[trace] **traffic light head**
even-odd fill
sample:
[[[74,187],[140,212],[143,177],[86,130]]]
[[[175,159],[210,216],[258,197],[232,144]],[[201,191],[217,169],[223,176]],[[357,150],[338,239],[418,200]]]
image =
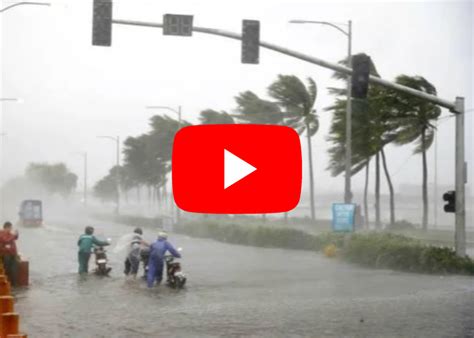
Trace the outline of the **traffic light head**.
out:
[[[454,191],[449,191],[443,194],[443,200],[448,203],[444,205],[444,211],[448,213],[454,213],[456,210],[456,192]]]
[[[352,85],[351,95],[353,98],[364,99],[367,97],[368,90],[370,69],[371,61],[370,57],[364,54],[358,54],[351,57],[352,69],[353,70],[351,79]]]
[[[249,64],[259,64],[259,52],[260,30],[260,22],[255,20],[243,20],[242,37],[242,49],[241,62]]]
[[[93,21],[92,44],[95,46],[111,46],[112,24],[112,0],[94,0],[93,7]]]

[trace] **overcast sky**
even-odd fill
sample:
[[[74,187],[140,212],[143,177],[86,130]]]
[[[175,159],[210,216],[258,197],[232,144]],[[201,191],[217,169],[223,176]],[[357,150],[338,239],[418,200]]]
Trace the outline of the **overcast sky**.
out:
[[[74,152],[87,151],[89,155],[89,176],[91,184],[106,174],[115,161],[114,146],[110,140],[97,139],[97,135],[135,136],[148,130],[148,118],[154,113],[144,108],[148,105],[183,106],[183,119],[196,123],[199,112],[207,108],[230,111],[235,108],[234,96],[242,91],[251,90],[266,97],[266,88],[280,74],[294,74],[303,78],[310,76],[316,80],[320,92],[315,106],[320,116],[321,127],[313,142],[316,184],[319,191],[343,191],[343,179],[331,177],[325,169],[328,162],[326,138],[332,117],[323,110],[334,101],[325,88],[344,85],[331,79],[332,71],[283,55],[262,49],[259,65],[240,65],[240,45],[238,41],[196,33],[190,38],[163,36],[161,29],[113,25],[112,48],[91,46],[92,0],[52,1],[51,7],[22,6],[1,14],[2,40],[1,48],[2,66],[1,97],[20,97],[24,103],[2,103],[0,127],[9,134],[3,139],[3,180],[18,175],[31,161],[64,162],[82,178],[82,159]],[[195,25],[241,32],[241,19],[257,19],[261,21],[261,39],[334,62],[346,57],[347,40],[340,32],[325,26],[287,24],[290,19],[324,20],[343,23],[350,19],[353,23],[353,51],[369,53],[383,78],[392,79],[399,74],[422,75],[437,87],[439,96],[453,101],[456,96],[465,96],[467,109],[472,109],[473,41],[473,6],[471,2],[446,1],[442,2],[382,2],[243,0],[156,1],[122,0],[114,3],[114,18],[160,22],[164,13],[193,14]],[[421,184],[421,156],[411,156],[413,146],[387,148],[388,163],[397,189],[401,183]],[[439,184],[449,185],[454,183],[454,118],[445,118],[438,127]],[[474,180],[473,163],[473,110],[466,115],[467,158],[470,163],[470,186]],[[430,183],[433,179],[434,148],[429,153]],[[362,190],[363,174],[355,178],[354,187]],[[444,109],[442,117],[451,115]]]

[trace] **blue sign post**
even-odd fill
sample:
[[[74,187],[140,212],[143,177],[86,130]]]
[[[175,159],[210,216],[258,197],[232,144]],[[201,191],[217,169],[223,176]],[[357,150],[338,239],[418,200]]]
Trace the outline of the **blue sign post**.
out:
[[[332,206],[332,227],[333,231],[338,232],[354,232],[354,227],[355,213],[356,205],[354,204],[334,203]]]

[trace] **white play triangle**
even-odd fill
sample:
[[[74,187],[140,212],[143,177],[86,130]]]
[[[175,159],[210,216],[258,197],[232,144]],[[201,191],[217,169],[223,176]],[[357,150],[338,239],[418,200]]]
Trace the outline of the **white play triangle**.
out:
[[[239,181],[253,172],[258,169],[251,165],[230,152],[224,148],[224,189],[226,189],[230,186]]]

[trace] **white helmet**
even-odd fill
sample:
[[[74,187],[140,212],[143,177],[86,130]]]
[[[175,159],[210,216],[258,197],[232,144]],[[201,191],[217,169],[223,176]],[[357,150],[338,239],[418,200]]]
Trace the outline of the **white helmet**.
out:
[[[165,232],[162,231],[158,233],[158,239],[165,239],[165,241],[168,237],[168,234]]]

